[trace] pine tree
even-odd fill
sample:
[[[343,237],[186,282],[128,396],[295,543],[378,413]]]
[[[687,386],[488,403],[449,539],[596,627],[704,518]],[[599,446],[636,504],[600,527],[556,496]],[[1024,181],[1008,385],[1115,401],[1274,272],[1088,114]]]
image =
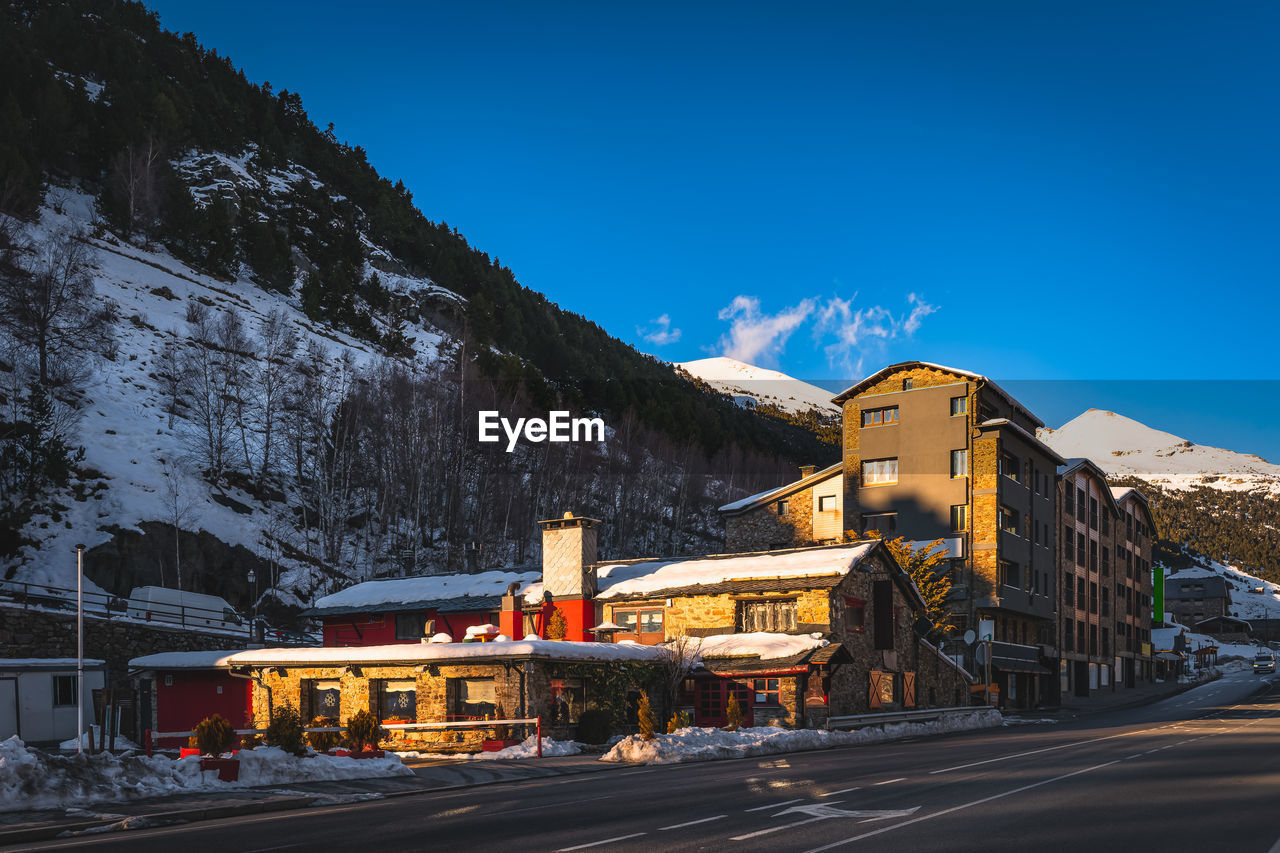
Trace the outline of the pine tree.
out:
[[[733,732],[738,730],[742,725],[743,717],[741,705],[737,698],[736,692],[731,692],[726,709],[727,723],[726,730]]]
[[[899,564],[911,577],[920,591],[926,605],[925,615],[932,626],[927,638],[936,642],[955,628],[950,622],[947,601],[952,583],[947,571],[947,552],[940,539],[914,549],[907,541],[900,537],[885,541],[886,546]]]
[[[642,692],[639,699],[638,716],[639,734],[642,740],[648,741],[654,739],[655,721],[649,698],[647,693]]]

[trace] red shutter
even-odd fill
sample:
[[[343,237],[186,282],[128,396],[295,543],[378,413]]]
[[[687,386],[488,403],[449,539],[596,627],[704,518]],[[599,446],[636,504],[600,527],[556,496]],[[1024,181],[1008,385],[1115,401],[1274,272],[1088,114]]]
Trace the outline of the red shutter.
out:
[[[872,670],[869,674],[870,680],[869,706],[873,711],[882,708],[880,697],[880,683],[882,676],[881,672]]]
[[[915,688],[916,672],[904,672],[903,705],[906,708],[912,708],[916,707]]]

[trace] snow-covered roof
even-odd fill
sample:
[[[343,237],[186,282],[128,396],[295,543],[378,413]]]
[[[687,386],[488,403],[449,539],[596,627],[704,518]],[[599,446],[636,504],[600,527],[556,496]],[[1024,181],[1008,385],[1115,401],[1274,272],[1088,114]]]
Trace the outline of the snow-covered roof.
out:
[[[128,664],[130,669],[147,670],[191,669],[208,669],[227,668],[231,657],[240,652],[236,650],[202,650],[196,651],[159,653],[131,659]]]
[[[0,671],[22,669],[48,669],[77,668],[77,658],[1,658],[0,663]],[[83,662],[86,667],[100,667],[105,665],[105,661],[100,659],[93,659],[85,658]]]
[[[864,542],[858,544],[718,557],[705,557],[602,566],[597,573],[600,590],[598,598],[606,599],[739,581],[783,579],[845,574],[875,548],[878,542]]]
[[[719,507],[719,511],[723,513],[736,513],[762,503],[766,503],[775,498],[780,498],[789,493],[796,492],[841,473],[843,466],[843,462],[839,462],[793,482],[746,497]]]
[[[1040,428],[1044,423],[1032,413],[1015,398],[988,377],[970,371],[923,361],[908,361],[887,366],[877,371],[835,397],[832,402],[838,404],[859,392],[884,376],[902,368],[923,367],[947,372],[974,380],[980,380],[1003,397],[1012,405],[1029,418]]]
[[[313,666],[384,663],[425,663],[456,660],[472,660],[518,658],[544,658],[554,660],[611,661],[642,661],[658,659],[665,654],[665,650],[650,646],[613,643],[597,643],[541,640],[523,640],[507,642],[473,643],[425,643],[355,647],[295,648],[261,649],[237,653],[229,659],[232,665],[269,666],[309,665]]]
[[[789,657],[829,645],[829,641],[823,638],[821,634],[809,634],[795,635],[766,632],[749,633],[717,635],[709,636],[702,639],[697,652],[701,658],[730,658],[757,657],[761,659],[772,659]]]
[[[309,613],[313,615],[333,615],[373,611],[390,605],[400,609],[412,607],[445,609],[452,605],[460,609],[477,609],[496,605],[511,583],[518,584],[522,592],[530,584],[541,580],[541,571],[520,572],[488,571],[474,574],[454,574],[366,581],[319,599]]]

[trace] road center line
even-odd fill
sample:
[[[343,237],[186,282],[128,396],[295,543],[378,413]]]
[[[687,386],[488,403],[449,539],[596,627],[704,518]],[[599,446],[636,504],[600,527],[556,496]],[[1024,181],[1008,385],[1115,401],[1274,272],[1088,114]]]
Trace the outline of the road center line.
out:
[[[776,808],[794,803],[801,802],[805,798],[798,798],[794,799],[752,808],[744,810],[746,812],[750,812],[759,811]]]
[[[887,780],[873,784],[877,786],[889,784],[901,781],[905,781],[906,777],[901,777],[893,779]]]
[[[725,818],[728,815],[722,814],[712,817],[690,821],[674,825],[660,827],[659,831],[673,830],[710,822]]]
[[[776,832],[782,830],[789,829],[822,820],[827,819],[826,817],[816,817],[788,824],[768,828],[751,833],[734,837],[730,840],[738,841],[742,841]]]
[[[806,851],[806,853],[818,853],[914,824],[929,820],[968,808],[974,807],[1049,784],[1116,764],[1120,760],[1113,760],[1014,789],[916,818]]]
[[[573,846],[559,849],[556,853],[567,853],[571,851],[585,849],[642,836],[646,834],[645,832],[641,832],[632,834],[610,838],[590,843]]]
[[[827,797],[851,792],[860,790],[860,786],[855,787],[822,793],[817,796],[821,797]]]

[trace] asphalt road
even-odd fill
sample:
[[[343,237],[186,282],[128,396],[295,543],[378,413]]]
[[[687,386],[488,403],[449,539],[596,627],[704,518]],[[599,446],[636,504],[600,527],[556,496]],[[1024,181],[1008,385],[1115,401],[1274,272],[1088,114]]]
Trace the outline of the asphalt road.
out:
[[[1071,723],[1045,723],[852,748],[676,766],[643,767],[346,805],[43,843],[30,848],[171,853],[370,850],[385,851],[761,850],[776,851],[875,850],[912,851],[1150,851],[1280,851],[1280,693],[1266,680],[1244,671],[1150,706],[1087,717]]]

